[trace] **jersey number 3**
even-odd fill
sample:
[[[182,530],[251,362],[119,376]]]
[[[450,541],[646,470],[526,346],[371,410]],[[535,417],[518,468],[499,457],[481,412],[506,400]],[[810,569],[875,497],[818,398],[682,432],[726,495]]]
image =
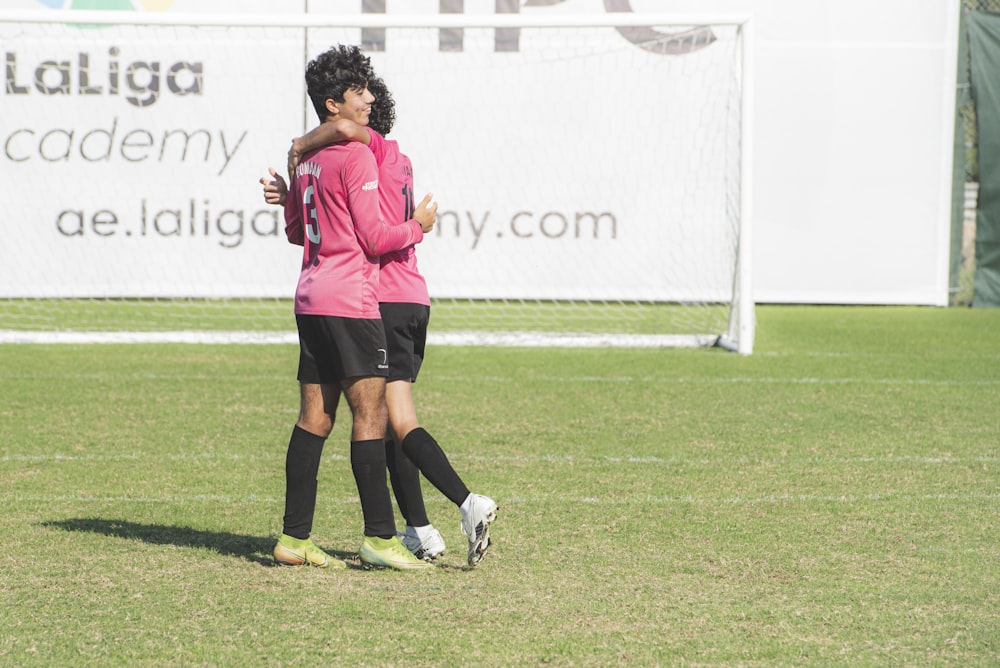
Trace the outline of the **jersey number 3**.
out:
[[[309,258],[308,263],[316,267],[319,262],[318,258],[321,240],[321,233],[319,225],[316,207],[314,201],[314,189],[313,185],[309,185],[304,192],[303,197],[303,202],[306,219],[305,232],[310,243]]]

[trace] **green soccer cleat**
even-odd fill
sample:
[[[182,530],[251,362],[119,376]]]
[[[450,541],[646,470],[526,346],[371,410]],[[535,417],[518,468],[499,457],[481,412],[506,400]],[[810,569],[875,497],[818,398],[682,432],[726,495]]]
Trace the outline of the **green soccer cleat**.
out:
[[[415,557],[397,536],[388,539],[366,536],[359,550],[360,559],[364,567],[382,567],[400,570],[416,570],[434,568],[431,564]]]
[[[273,554],[276,564],[284,566],[296,566],[309,565],[319,568],[325,568],[342,569],[346,568],[346,563],[332,558],[313,543],[311,539],[297,539],[282,533],[274,549]]]

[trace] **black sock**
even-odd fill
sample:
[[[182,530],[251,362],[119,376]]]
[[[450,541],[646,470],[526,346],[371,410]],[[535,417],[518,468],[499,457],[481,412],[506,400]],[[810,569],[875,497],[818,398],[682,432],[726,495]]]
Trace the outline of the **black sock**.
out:
[[[419,470],[403,451],[401,444],[394,440],[385,440],[386,459],[392,488],[401,512],[408,525],[416,527],[430,524],[425,508],[419,476]]]
[[[450,500],[459,507],[469,494],[469,490],[451,465],[446,455],[431,435],[422,428],[418,427],[410,432],[403,441],[402,450],[430,482]]]
[[[385,538],[395,537],[395,520],[391,500],[386,482],[386,459],[384,442],[381,438],[376,440],[352,441],[350,455],[352,470],[356,481],[364,518],[364,535]]]
[[[326,439],[301,429],[296,425],[293,429],[287,450],[285,467],[286,477],[285,511],[283,519],[283,533],[298,539],[307,539],[311,533],[317,494],[318,473],[323,447]]]

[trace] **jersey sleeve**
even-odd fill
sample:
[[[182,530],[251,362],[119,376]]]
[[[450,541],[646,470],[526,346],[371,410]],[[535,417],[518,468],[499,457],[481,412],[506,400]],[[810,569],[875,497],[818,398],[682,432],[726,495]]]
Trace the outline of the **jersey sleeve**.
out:
[[[368,147],[374,156],[377,166],[381,166],[385,159],[386,155],[386,141],[383,136],[370,128],[366,128],[366,129],[370,136]]]
[[[413,219],[398,225],[390,225],[381,219],[378,186],[378,170],[373,153],[367,147],[361,146],[344,167],[344,182],[354,223],[355,233],[361,247],[368,256],[377,257],[389,252],[398,250],[420,242],[423,238],[422,227]]]

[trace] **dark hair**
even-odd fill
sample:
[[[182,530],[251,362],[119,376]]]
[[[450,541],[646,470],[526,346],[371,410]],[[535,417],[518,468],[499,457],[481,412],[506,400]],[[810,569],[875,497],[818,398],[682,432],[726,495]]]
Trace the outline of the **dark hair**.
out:
[[[330,114],[326,107],[326,99],[341,103],[345,102],[345,93],[349,90],[360,91],[364,89],[373,75],[369,57],[364,54],[358,46],[338,45],[321,54],[307,64],[305,75],[308,94],[318,115],[320,122],[324,122]]]
[[[392,130],[395,120],[395,104],[391,93],[383,80],[374,74],[368,81],[368,89],[375,99],[371,106],[368,126],[383,136],[388,135]]]

